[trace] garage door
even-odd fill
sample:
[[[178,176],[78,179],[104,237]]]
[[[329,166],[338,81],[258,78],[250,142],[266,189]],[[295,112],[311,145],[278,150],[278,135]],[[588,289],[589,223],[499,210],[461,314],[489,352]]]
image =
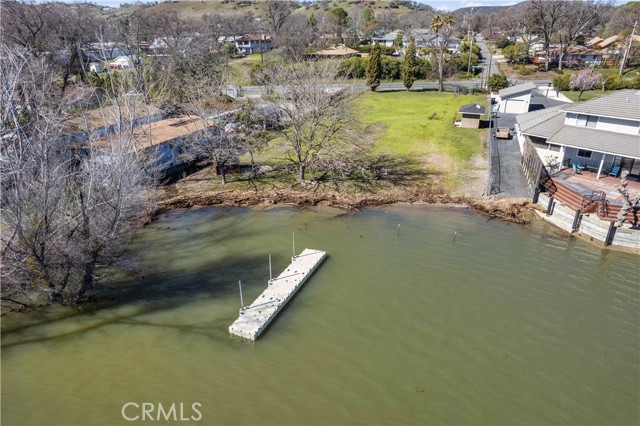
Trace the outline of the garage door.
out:
[[[523,110],[525,106],[524,100],[507,99],[503,99],[504,105],[502,112],[506,113],[510,113],[519,114],[527,112]]]

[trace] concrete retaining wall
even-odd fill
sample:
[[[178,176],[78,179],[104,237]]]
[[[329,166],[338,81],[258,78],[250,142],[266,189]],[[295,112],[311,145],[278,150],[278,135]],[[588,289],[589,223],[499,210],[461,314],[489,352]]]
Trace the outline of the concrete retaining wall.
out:
[[[576,232],[600,241],[604,244],[609,228],[610,221],[604,221],[599,219],[596,214],[587,214],[581,216],[578,228]],[[568,232],[573,232],[572,227],[575,215],[575,211],[554,199],[552,208],[551,215],[541,214],[541,217]],[[611,245],[640,249],[640,230],[627,228],[616,228],[611,241]],[[544,209],[548,209],[549,197],[545,194],[540,194],[538,202]]]

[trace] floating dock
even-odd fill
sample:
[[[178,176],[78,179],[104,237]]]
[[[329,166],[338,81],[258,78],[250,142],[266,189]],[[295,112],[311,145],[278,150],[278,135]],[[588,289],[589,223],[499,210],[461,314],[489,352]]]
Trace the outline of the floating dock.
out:
[[[326,252],[313,249],[304,249],[300,254],[292,258],[292,263],[277,277],[268,281],[268,286],[265,290],[251,305],[241,308],[238,319],[229,327],[230,334],[252,340],[256,340],[269,324],[323,261],[326,257]]]

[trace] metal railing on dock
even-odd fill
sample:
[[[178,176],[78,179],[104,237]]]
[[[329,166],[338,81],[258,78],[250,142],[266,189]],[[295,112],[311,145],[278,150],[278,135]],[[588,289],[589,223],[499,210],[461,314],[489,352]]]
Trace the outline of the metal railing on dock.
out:
[[[230,334],[252,340],[256,340],[287,303],[295,294],[323,261],[326,257],[326,252],[313,249],[304,249],[299,255],[292,257],[292,262],[279,276],[268,281],[268,285],[262,294],[257,297],[255,301],[248,306],[241,307],[238,318],[229,328]]]

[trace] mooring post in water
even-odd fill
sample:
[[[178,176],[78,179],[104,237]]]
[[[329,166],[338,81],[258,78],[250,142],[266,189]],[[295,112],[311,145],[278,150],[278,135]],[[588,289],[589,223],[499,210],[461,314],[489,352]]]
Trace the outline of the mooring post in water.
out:
[[[296,254],[295,253],[295,232],[293,232],[292,235],[292,246],[293,254],[292,259],[295,258]]]
[[[243,308],[244,307],[243,298],[241,282],[241,280],[239,280],[239,288],[240,294],[241,308]]]
[[[398,224],[397,227],[397,237],[399,237],[400,229],[400,224]]]
[[[271,254],[269,254],[269,270],[270,282],[272,279],[272,269]]]
[[[458,231],[454,231],[453,240],[454,244],[455,243],[457,232]]]

